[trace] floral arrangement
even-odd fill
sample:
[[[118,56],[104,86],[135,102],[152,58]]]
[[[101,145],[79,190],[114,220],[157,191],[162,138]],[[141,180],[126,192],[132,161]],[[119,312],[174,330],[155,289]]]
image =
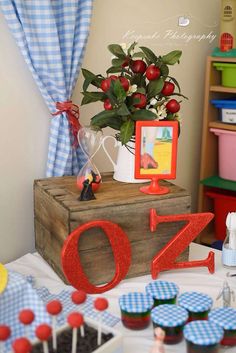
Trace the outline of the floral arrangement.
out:
[[[104,110],[92,117],[90,126],[94,129],[102,129],[108,126],[118,131],[116,137],[122,144],[126,144],[132,137],[135,133],[135,122],[139,120],[179,120],[180,102],[171,96],[179,96],[187,98],[181,94],[180,87],[176,79],[169,75],[169,66],[178,63],[181,56],[182,52],[178,50],[173,51],[163,56],[158,56],[150,49],[142,46],[136,51],[137,42],[133,42],[128,48],[124,45],[112,44],[108,46],[109,51],[113,54],[112,65],[106,72],[107,76],[105,77],[100,74],[96,75],[85,69],[81,69],[84,77],[82,105],[98,101],[103,102]],[[90,85],[97,87],[98,91],[94,92],[87,91]]]

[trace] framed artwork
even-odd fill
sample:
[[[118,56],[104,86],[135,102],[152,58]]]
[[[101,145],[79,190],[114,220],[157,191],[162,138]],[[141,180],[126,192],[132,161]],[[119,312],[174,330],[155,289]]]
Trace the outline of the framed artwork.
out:
[[[135,162],[135,178],[140,179],[151,179],[151,185],[139,189],[143,192],[150,194],[164,194],[169,192],[169,188],[159,185],[158,180],[163,179],[175,179],[176,175],[177,148],[178,134],[178,121],[136,121]]]

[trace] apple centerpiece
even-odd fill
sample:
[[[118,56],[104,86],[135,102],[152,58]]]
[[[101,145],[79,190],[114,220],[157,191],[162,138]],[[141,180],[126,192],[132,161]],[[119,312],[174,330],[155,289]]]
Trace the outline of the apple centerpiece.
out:
[[[158,56],[150,49],[142,46],[136,51],[137,44],[136,42],[127,47],[124,45],[112,44],[108,46],[109,51],[113,54],[112,65],[106,72],[106,76],[99,74],[94,74],[86,69],[81,69],[84,77],[82,106],[93,102],[102,101],[104,109],[93,117],[92,117],[90,125],[92,129],[99,130],[110,127],[117,131],[115,138],[125,146],[131,140],[135,133],[135,123],[139,120],[179,120],[180,103],[179,98],[186,98],[181,92],[180,86],[175,78],[169,75],[169,66],[174,65],[179,62],[182,52],[178,50],[173,51],[163,56]],[[98,89],[94,91],[88,90],[90,86],[94,86]]]

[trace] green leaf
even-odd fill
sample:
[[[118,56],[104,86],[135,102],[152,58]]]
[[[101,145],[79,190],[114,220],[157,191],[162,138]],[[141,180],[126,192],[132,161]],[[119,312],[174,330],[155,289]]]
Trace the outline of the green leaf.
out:
[[[177,87],[179,91],[180,94],[181,90],[181,89],[179,84],[177,80],[174,78],[170,76],[167,77],[169,77],[172,82],[173,80],[173,82]]]
[[[104,78],[103,77],[99,77],[88,70],[84,69],[82,69],[82,72],[85,79],[83,86],[83,90],[86,91],[90,83],[97,87],[100,88],[101,82]]]
[[[144,53],[147,60],[152,63],[156,63],[157,59],[157,57],[149,48],[145,47],[140,47],[140,48],[143,52]]]
[[[131,55],[132,51],[134,50],[136,45],[137,45],[137,42],[133,42],[130,46],[127,51],[128,55]]]
[[[116,81],[115,79],[113,86],[114,92],[118,100],[118,102],[122,102],[124,101],[126,97],[126,93],[123,87],[118,79]]]
[[[138,92],[136,93],[146,94],[146,89],[143,87],[138,87],[135,93]]]
[[[165,65],[161,65],[160,69],[161,73],[161,76],[166,77],[167,77],[169,73],[169,69],[167,65],[163,64]]]
[[[133,54],[132,57],[135,58],[141,58],[139,57],[144,58],[145,56],[146,55],[142,52],[137,52]]]
[[[121,46],[117,44],[111,44],[108,46],[108,50],[114,55],[119,58],[124,59],[126,58],[126,55]]]
[[[157,117],[157,115],[150,111],[145,109],[138,109],[140,110],[136,110],[132,115],[133,116],[131,116],[133,120],[137,121],[142,120],[142,121],[149,120],[155,120]]]
[[[81,105],[83,105],[98,101],[103,101],[106,97],[106,95],[102,92],[81,92],[83,95],[84,96],[82,100]]]
[[[115,59],[112,59],[112,66],[116,67],[120,67],[124,62],[124,59],[117,58],[113,58]]]
[[[112,73],[118,73],[123,71],[123,68],[119,67],[118,67],[113,66],[109,68],[106,72],[107,74]]]
[[[91,120],[91,125],[92,127],[96,127],[103,128],[107,126],[111,126],[109,124],[111,120],[115,120],[117,118],[117,114],[115,110],[105,110],[95,115]]]
[[[121,127],[120,130],[120,137],[122,145],[124,145],[130,140],[134,133],[134,122],[135,121],[129,120],[125,122],[124,122]]]
[[[154,80],[149,82],[148,87],[147,85],[148,97],[149,99],[153,97],[154,97],[160,93],[163,88],[164,84],[164,82],[163,78],[159,78],[158,80]]]
[[[179,60],[182,54],[182,51],[178,50],[174,50],[176,51],[173,51],[163,56],[162,57],[163,64],[164,63],[168,65],[173,65],[178,62],[179,62]]]
[[[123,104],[117,109],[117,114],[122,116],[126,116],[131,114],[125,103],[121,103]]]
[[[132,75],[134,76],[130,78],[130,82],[132,86],[133,85],[135,84],[139,87],[143,87],[144,88],[146,87],[146,83],[145,76],[142,75],[144,74],[134,74],[136,75]]]

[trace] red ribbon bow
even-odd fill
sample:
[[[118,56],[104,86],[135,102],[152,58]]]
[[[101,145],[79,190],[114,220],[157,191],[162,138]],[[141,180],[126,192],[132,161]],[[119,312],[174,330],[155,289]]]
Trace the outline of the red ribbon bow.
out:
[[[67,115],[67,118],[69,122],[71,131],[73,135],[74,139],[73,143],[73,147],[77,147],[78,145],[78,136],[77,138],[78,132],[81,126],[79,122],[79,114],[80,116],[79,110],[79,106],[76,105],[71,102],[73,101],[66,101],[64,102],[57,102],[56,105],[57,112],[56,113],[52,113],[53,116],[56,116],[63,113],[64,111]]]

